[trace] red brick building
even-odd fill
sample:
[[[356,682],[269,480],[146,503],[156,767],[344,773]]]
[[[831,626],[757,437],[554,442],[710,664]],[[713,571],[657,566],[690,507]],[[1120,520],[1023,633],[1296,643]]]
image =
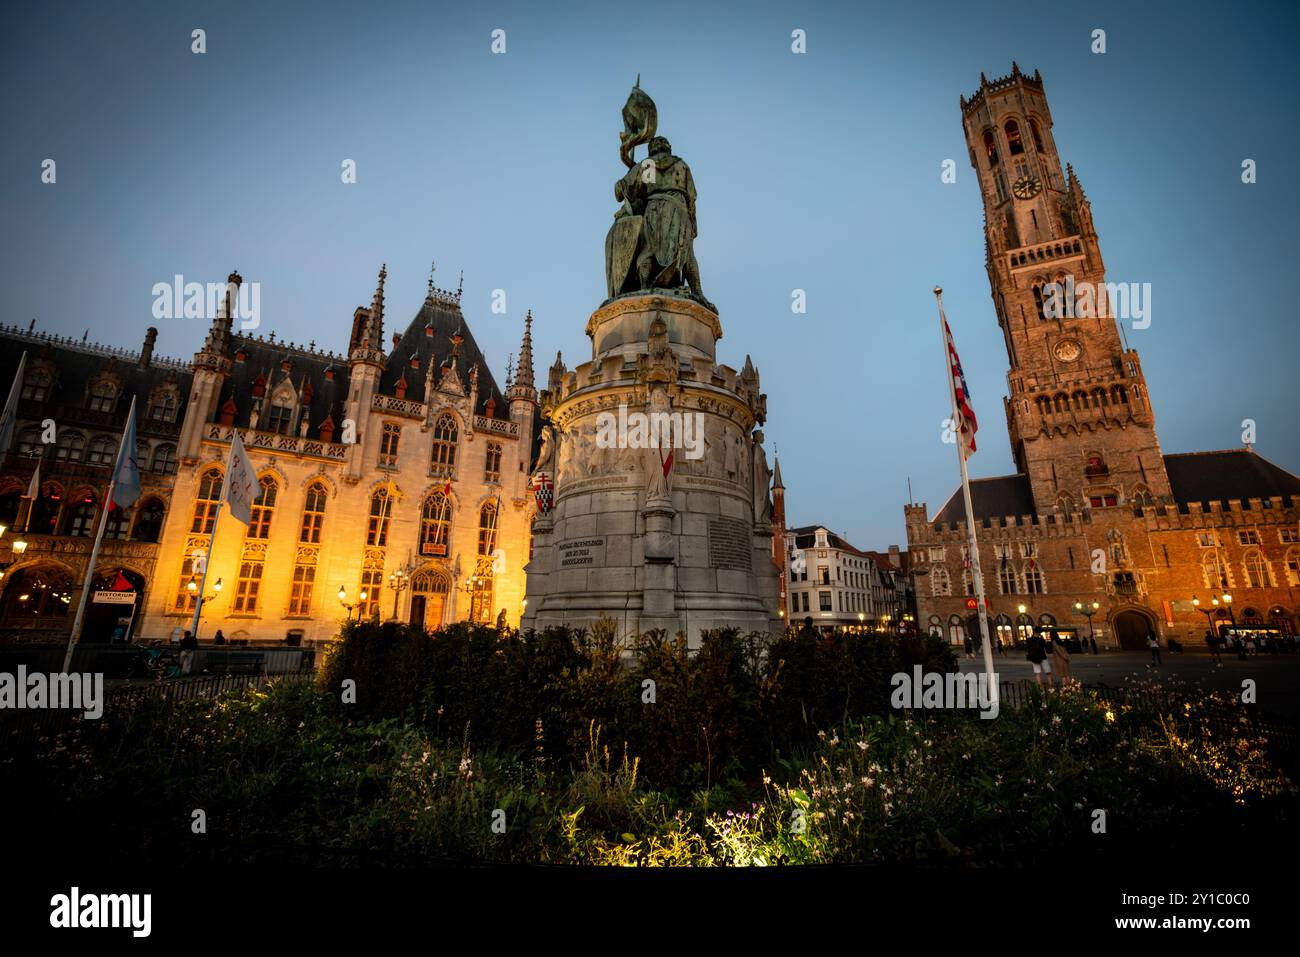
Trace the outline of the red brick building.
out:
[[[1099,645],[1142,648],[1148,630],[1201,645],[1208,621],[1294,635],[1300,599],[1300,479],[1250,449],[1165,455],[1158,444],[1153,411],[1138,353],[1124,344],[1115,312],[1130,305],[1108,284],[1090,204],[1073,169],[1060,165],[1041,76],[1026,76],[1014,65],[1010,76],[982,83],[972,98],[961,98],[964,129],[984,202],[987,268],[998,325],[1009,355],[1008,397],[1003,400],[1017,474],[973,481],[971,489],[991,627],[1007,642],[1040,624],[1097,633]],[[931,519],[924,503],[905,506],[908,543],[916,575],[919,626],[957,641],[979,632],[969,571],[965,507],[959,490]],[[1089,301],[1069,299],[1060,310],[1060,291],[1099,290]]]

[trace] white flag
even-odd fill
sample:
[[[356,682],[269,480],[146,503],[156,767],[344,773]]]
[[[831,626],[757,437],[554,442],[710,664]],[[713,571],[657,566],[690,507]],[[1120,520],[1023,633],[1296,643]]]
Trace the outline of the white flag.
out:
[[[136,457],[137,447],[134,411],[136,401],[133,397],[113,474],[112,497],[109,507],[127,508],[138,500],[142,491],[141,477]]]
[[[237,430],[232,430],[231,447],[224,486],[224,500],[228,506],[229,513],[246,525],[251,522],[251,512],[258,485],[256,474],[247,456],[241,439]]]
[[[10,392],[0,419],[0,457],[7,453],[12,443],[16,421],[27,355],[25,350],[21,357]]]
[[[40,494],[40,462],[38,461],[30,481],[27,493],[24,497],[34,500],[38,498]]]

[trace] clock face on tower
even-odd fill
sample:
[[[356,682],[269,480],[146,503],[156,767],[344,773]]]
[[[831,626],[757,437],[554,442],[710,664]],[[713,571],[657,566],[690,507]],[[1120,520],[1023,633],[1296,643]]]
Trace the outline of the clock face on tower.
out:
[[[1081,349],[1078,343],[1073,340],[1067,339],[1061,341],[1056,344],[1053,351],[1056,357],[1063,362],[1073,362],[1077,360],[1081,353]]]
[[[1012,185],[1012,191],[1015,196],[1020,199],[1030,199],[1037,195],[1042,189],[1041,181],[1036,176],[1024,176],[1017,180]]]

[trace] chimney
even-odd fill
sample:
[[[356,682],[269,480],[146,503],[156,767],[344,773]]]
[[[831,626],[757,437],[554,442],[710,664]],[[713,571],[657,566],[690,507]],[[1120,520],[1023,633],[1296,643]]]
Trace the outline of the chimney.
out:
[[[890,565],[896,569],[901,569],[901,563],[900,546],[896,545],[890,545],[888,550]]]
[[[153,327],[148,327],[138,362],[139,369],[147,369],[150,365],[153,351],[155,346],[158,330]]]

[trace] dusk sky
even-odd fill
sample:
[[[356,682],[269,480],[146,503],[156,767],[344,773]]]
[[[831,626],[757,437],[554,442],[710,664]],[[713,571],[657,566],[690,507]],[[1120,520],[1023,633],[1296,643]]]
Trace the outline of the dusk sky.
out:
[[[387,331],[404,329],[421,304],[432,259],[438,286],[454,289],[464,269],[464,313],[499,382],[531,308],[539,380],[561,349],[570,367],[591,357],[583,325],[604,297],[603,242],[614,210],[621,108],[636,75],[659,107],[659,130],[691,167],[699,193],[697,251],[705,292],[721,311],[719,361],[740,369],[749,353],[768,396],[767,449],[780,451],[790,525],[825,524],[864,549],[902,543],[907,481],[934,514],[958,485],[955,450],[940,439],[948,404],[932,287],[940,283],[982,426],[972,477],[1012,471],[1003,410],[1008,362],[988,291],[980,198],[962,134],[958,97],[1019,66],[1042,72],[1062,159],[1072,163],[1090,198],[1110,281],[1152,283],[1151,327],[1124,333],[1142,357],[1165,453],[1240,447],[1243,418],[1256,420],[1260,454],[1300,472],[1295,298],[1286,293],[1300,260],[1297,5],[1063,4],[717,4],[12,3],[0,41],[5,136],[0,168],[2,321],[137,349],[149,324],[159,326],[158,353],[188,358],[202,342],[206,321],[151,318],[155,282],[222,281],[232,268],[261,285],[262,333],[342,351],[355,307],[369,303],[381,261],[388,263]],[[792,290],[807,291],[807,315],[791,313]],[[192,29],[206,29],[207,53],[191,53]],[[790,52],[793,29],[807,31],[807,54]],[[1258,183],[1240,182],[1244,158],[1258,163]],[[1107,53],[1090,52],[1093,29],[1107,31]],[[507,315],[490,311],[494,288],[507,293]],[[57,161],[57,183],[40,182],[45,158]],[[506,53],[491,53],[491,31],[506,30]],[[956,160],[957,183],[941,183],[941,163]],[[357,183],[340,182],[345,159],[357,161]]]

